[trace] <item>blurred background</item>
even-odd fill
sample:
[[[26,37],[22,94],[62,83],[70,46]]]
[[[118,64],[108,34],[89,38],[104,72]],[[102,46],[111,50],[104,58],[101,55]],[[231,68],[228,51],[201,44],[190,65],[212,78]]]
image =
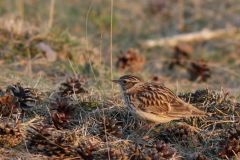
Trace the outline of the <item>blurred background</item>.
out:
[[[81,74],[84,78],[88,87],[99,85],[106,91],[111,88],[110,78],[112,69],[114,79],[126,74],[136,74],[146,81],[156,81],[165,85],[177,93],[190,91],[194,91],[200,88],[207,88],[220,90],[224,89],[228,91],[239,100],[240,86],[240,33],[238,28],[240,24],[240,1],[236,0],[170,0],[166,1],[160,0],[123,0],[113,1],[113,15],[111,20],[111,0],[106,0],[70,0],[0,0],[0,64],[1,70],[0,85],[3,86],[18,81],[25,84],[33,85],[40,81],[40,86],[59,86],[59,81],[63,81],[68,75]],[[113,64],[111,68],[111,28],[112,30],[112,49]]]

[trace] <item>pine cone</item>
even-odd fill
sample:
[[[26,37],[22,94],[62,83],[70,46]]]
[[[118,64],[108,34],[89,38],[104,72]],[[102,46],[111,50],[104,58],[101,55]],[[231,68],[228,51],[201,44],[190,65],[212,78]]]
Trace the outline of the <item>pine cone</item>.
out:
[[[117,119],[108,118],[107,119],[105,115],[103,118],[103,121],[98,123],[98,128],[100,131],[100,136],[103,137],[105,136],[105,132],[115,136],[120,136],[121,132],[121,126],[117,126],[116,123],[118,122]],[[106,126],[106,131],[105,129]]]
[[[85,160],[93,160],[94,158],[94,154],[93,152],[98,150],[97,144],[93,145],[90,141],[85,142],[79,143],[76,149],[77,154],[83,158]]]
[[[218,92],[207,89],[202,89],[198,90],[194,93],[182,93],[178,95],[181,99],[192,104],[192,103],[196,103],[195,106],[199,106],[198,105],[202,106],[203,103],[207,104],[211,104],[212,105],[208,105],[208,112],[215,113],[216,113],[219,115],[223,114],[221,113],[231,114],[231,112],[238,112],[239,108],[237,107],[237,103],[233,100],[229,99],[229,93],[225,91],[227,93],[222,92]]]
[[[68,138],[69,137],[64,138],[63,136],[53,132],[55,129],[48,125],[44,124],[41,122],[40,121],[40,126],[29,126],[34,130],[29,129],[28,132],[29,133],[26,139],[28,140],[28,144],[27,144],[30,149],[36,150],[40,152],[42,152],[47,155],[54,159],[72,158],[76,156],[76,153],[72,145],[68,145],[66,142],[66,138]]]
[[[45,151],[48,156],[51,156],[51,158],[61,159],[68,158],[72,158],[76,157],[76,153],[72,145],[71,146],[65,143],[65,139],[64,137],[60,135],[61,136],[59,136],[53,140],[52,141],[48,141],[46,145],[43,147],[45,147]]]
[[[108,159],[110,158],[112,160],[128,160],[129,158],[126,154],[122,149],[123,148],[116,149],[112,147],[109,149],[109,152],[108,150],[103,152],[101,152],[97,155],[99,156],[95,158],[98,159]]]
[[[157,141],[155,145],[150,148],[146,148],[145,145],[140,144],[139,142],[134,144],[134,145],[129,146],[129,148],[127,154],[128,157],[131,157],[130,160],[136,160],[140,159],[149,160],[157,160],[161,159],[163,160],[170,159],[174,159],[174,157],[176,153],[176,151],[169,151],[168,146],[169,148],[170,143],[168,144],[166,144],[162,141]],[[142,147],[139,146],[141,145]]]
[[[181,44],[176,45],[174,48],[176,54],[172,57],[180,58],[182,56],[186,58],[190,58],[192,56],[193,50],[192,46],[188,44],[184,43],[179,43]]]
[[[72,145],[76,144],[76,143],[79,139],[79,134],[78,136],[77,132],[70,130],[71,131],[67,130],[66,130],[64,133],[62,129],[61,131],[61,135],[63,135],[64,139],[67,144]]]
[[[145,57],[139,57],[138,54],[139,54],[138,50],[133,50],[135,49],[130,48],[127,54],[123,53],[122,52],[120,56],[119,56],[117,61],[116,66],[122,70],[128,69],[132,72],[136,72],[142,70],[143,67],[145,63]]]
[[[67,98],[65,98],[61,100],[57,99],[57,104],[53,104],[51,110],[57,110],[57,111],[53,113],[51,117],[55,127],[58,129],[69,128],[70,121],[69,120],[71,116],[74,112],[76,108],[77,107],[72,104],[70,106],[67,101]]]
[[[195,93],[180,93],[178,96],[186,102],[193,103],[202,103],[208,100],[210,100],[210,101],[214,99],[216,99],[212,96],[215,92],[214,93],[208,89],[207,88],[205,89],[200,89],[195,91]]]
[[[238,123],[234,124],[231,124],[231,126],[225,130],[224,135],[227,139],[233,140],[234,139],[239,140],[240,138],[240,124]]]
[[[150,160],[151,158],[149,155],[149,151],[146,149],[144,145],[141,147],[140,148],[139,143],[134,143],[136,144],[129,147],[128,157],[130,157],[130,160],[142,160],[140,159],[145,160]]]
[[[198,133],[197,131],[192,128],[188,125],[186,124],[182,124],[184,125],[178,125],[172,126],[174,125],[167,126],[165,130],[160,134],[165,135],[166,135],[167,139],[171,142],[179,143],[179,142],[185,146],[189,146],[191,147],[196,146],[198,142],[203,142],[203,136],[199,134]]]
[[[34,96],[33,97],[33,93],[30,88],[21,87],[23,86],[19,83],[16,83],[18,84],[14,84],[9,86],[8,87],[6,92],[10,92],[11,91],[13,95],[17,98],[18,103],[19,103],[21,108],[26,111],[27,110],[33,107],[35,107],[35,104],[36,100]]]
[[[65,83],[61,83],[61,87],[59,88],[60,92],[58,94],[61,96],[68,96],[74,94],[84,93],[88,93],[88,91],[83,87],[84,81],[82,80],[81,79],[79,75],[78,78],[73,77],[67,78]]]
[[[0,97],[0,114],[2,114],[4,116],[8,115],[12,113],[12,114],[21,113],[21,108],[19,107],[19,103],[17,103],[17,98],[12,95],[2,95],[4,96]]]
[[[169,151],[168,148],[170,145],[170,143],[166,144],[162,141],[160,141],[158,140],[154,146],[154,149],[151,150],[150,155],[152,159],[152,160],[165,159],[172,159],[176,153],[176,151]]]
[[[20,129],[19,128],[21,123],[20,119],[14,127],[12,123],[7,123],[1,122],[0,125],[0,144],[4,145],[4,147],[13,147],[21,143],[23,138],[23,136]]]
[[[33,129],[29,129],[26,131],[30,134],[27,135],[28,144],[27,142],[28,147],[34,150],[40,151],[44,151],[44,148],[47,144],[49,139],[51,139],[51,132],[55,130],[52,126],[44,124],[45,123],[40,122],[38,128],[35,128],[38,126],[31,126],[29,127]]]
[[[201,61],[196,61],[191,63],[191,66],[188,68],[188,72],[190,76],[190,80],[193,81],[197,80],[200,76],[199,82],[206,82],[209,77],[210,79],[212,72],[212,71],[208,66],[207,62],[203,60],[199,60]]]
[[[222,152],[219,153],[219,156],[222,158],[226,159],[233,158],[237,156],[238,157],[240,157],[240,148],[239,144],[240,140],[232,139],[234,140],[229,140],[225,143],[227,144],[222,147],[224,147]]]
[[[146,12],[152,15],[149,16],[155,15],[154,14],[162,16],[163,18],[167,18],[167,19],[172,17],[173,15],[172,16],[172,11],[169,6],[170,3],[166,2],[168,1],[158,0],[148,0],[148,6],[146,8]]]
[[[176,45],[174,48],[174,52],[172,56],[172,61],[169,66],[169,69],[173,69],[173,68],[175,65],[184,66],[182,67],[186,66],[186,62],[185,64],[184,60],[190,59],[192,55],[193,50],[192,46],[184,43],[183,43]]]

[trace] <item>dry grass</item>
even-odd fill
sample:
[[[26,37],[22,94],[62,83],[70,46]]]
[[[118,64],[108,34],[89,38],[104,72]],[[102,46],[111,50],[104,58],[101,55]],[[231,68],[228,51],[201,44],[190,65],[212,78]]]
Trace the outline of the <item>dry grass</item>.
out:
[[[70,2],[65,0],[53,1],[27,0],[10,4],[8,0],[3,0],[0,4],[0,24],[0,36],[1,40],[0,49],[0,87],[4,90],[11,84],[19,82],[34,89],[38,97],[36,108],[21,115],[22,122],[21,127],[23,134],[27,135],[31,125],[37,126],[39,122],[51,117],[50,107],[56,100],[60,85],[68,77],[81,73],[85,82],[84,86],[88,89],[89,93],[72,96],[70,102],[77,106],[75,113],[71,117],[71,130],[63,130],[55,131],[51,134],[76,133],[77,137],[71,145],[75,147],[82,142],[90,142],[98,148],[94,153],[95,159],[97,154],[107,155],[102,159],[108,159],[112,148],[118,149],[122,148],[129,157],[134,154],[134,145],[139,142],[139,151],[145,151],[141,148],[144,143],[147,150],[151,150],[158,139],[171,143],[169,150],[177,151],[173,159],[196,159],[199,152],[210,159],[221,159],[219,153],[223,151],[226,139],[224,134],[226,129],[232,129],[232,125],[239,122],[240,85],[240,65],[239,34],[232,37],[223,37],[209,41],[203,41],[191,42],[193,49],[192,59],[184,61],[187,66],[193,61],[199,59],[205,59],[212,70],[212,76],[207,82],[189,81],[189,76],[185,67],[176,67],[172,70],[168,70],[168,65],[172,60],[173,48],[169,46],[155,47],[150,49],[139,45],[142,40],[167,37],[183,33],[196,32],[206,28],[213,30],[226,28],[230,26],[239,27],[240,9],[236,7],[240,3],[236,0],[224,1],[209,1],[205,2],[189,0],[185,1],[160,1],[159,6],[153,9],[151,4],[155,0],[143,1],[128,1],[124,0],[114,1],[112,16],[110,1],[103,0],[99,1],[80,1],[74,0]],[[134,74],[149,82],[153,74],[161,77],[161,82],[172,90],[182,98],[202,110],[213,113],[213,117],[205,118],[192,118],[180,120],[197,129],[199,134],[203,135],[203,141],[195,143],[178,141],[172,137],[166,135],[166,129],[175,127],[169,124],[164,124],[157,126],[155,132],[151,132],[149,139],[143,140],[142,136],[148,129],[139,130],[144,124],[132,116],[125,107],[120,91],[117,86],[112,86],[109,80],[126,74]],[[127,51],[131,47],[139,49],[141,54],[146,57],[146,63],[141,72],[133,73],[127,71],[119,71],[114,65],[121,50]],[[0,152],[0,158],[5,159],[49,159],[46,155],[27,147],[27,141],[23,141],[20,145],[13,148],[3,147]],[[113,136],[108,133],[102,137],[99,135],[100,129],[98,124],[103,120],[102,116],[116,118],[118,121],[117,125],[122,127],[121,136]],[[41,41],[58,54],[56,62],[49,62],[46,56],[46,51],[39,50],[38,46]],[[209,88],[208,95],[201,93],[199,97],[190,96],[187,92],[194,92],[201,88]],[[108,42],[112,34],[112,44]],[[5,121],[7,117],[1,117],[1,121]],[[113,63],[110,57],[110,52],[113,58]],[[107,139],[102,138],[109,135]],[[176,124],[175,129],[180,125]]]

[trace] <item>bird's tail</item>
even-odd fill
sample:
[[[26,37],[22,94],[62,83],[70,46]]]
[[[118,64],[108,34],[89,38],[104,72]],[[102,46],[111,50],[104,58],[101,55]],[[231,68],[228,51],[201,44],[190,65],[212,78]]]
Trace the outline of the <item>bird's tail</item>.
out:
[[[188,107],[191,111],[192,109],[192,115],[188,115],[191,116],[211,116],[211,113],[207,113],[203,111],[198,109],[199,108],[194,107],[190,104],[187,103],[186,105],[188,105]]]

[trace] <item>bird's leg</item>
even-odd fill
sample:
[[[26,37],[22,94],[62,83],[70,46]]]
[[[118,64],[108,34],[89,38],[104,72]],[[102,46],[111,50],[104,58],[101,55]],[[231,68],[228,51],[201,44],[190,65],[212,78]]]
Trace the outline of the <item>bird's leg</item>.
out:
[[[146,134],[143,136],[145,138],[155,126],[157,124],[153,124]]]
[[[138,130],[140,131],[141,130],[147,129],[145,128],[149,127],[149,124],[146,123],[143,127],[142,125]]]

